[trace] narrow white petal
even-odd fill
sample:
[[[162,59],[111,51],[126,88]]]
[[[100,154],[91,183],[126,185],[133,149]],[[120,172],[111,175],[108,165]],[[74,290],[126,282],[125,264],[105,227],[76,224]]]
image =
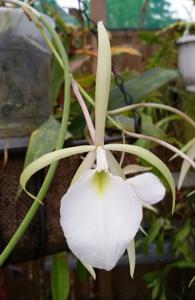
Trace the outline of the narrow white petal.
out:
[[[128,181],[140,200],[144,203],[145,206],[150,205],[152,205],[159,202],[160,201],[164,198],[166,192],[165,188],[161,182],[158,177],[151,173],[143,173],[145,174],[138,175],[129,179],[128,180]]]
[[[142,218],[142,205],[130,185],[118,176],[114,176],[107,172],[98,172],[95,170],[91,170],[85,172],[77,182],[71,186],[62,199],[61,206],[61,224],[69,247],[76,256],[82,261],[94,267],[109,270],[114,267],[127,248],[130,242],[134,237],[139,229]]]
[[[95,118],[96,140],[96,145],[103,145],[104,141],[104,136],[106,116],[107,109],[109,96],[111,76],[111,52],[108,34],[107,33],[102,22],[98,22],[98,56],[96,76],[95,102]]]
[[[116,159],[111,152],[107,150],[106,152],[108,164],[109,169],[112,174],[120,177],[124,179],[125,180],[126,178],[122,169],[120,165]]]
[[[84,263],[86,262],[81,261],[81,262],[83,265],[91,275],[94,280],[96,279],[96,274],[93,268],[90,264]]]
[[[88,152],[86,156],[80,165],[75,174],[72,180],[71,184],[75,183],[86,170],[90,170],[92,168],[96,158],[96,153],[95,151],[92,151]]]
[[[151,205],[147,204],[149,203],[143,202],[142,203],[143,207],[148,209],[154,212],[155,213],[157,213],[157,209]]]
[[[148,236],[147,232],[146,232],[142,226],[140,224],[140,228],[139,228],[142,233],[146,236]]]
[[[130,272],[131,277],[133,278],[135,269],[136,258],[135,247],[134,239],[132,239],[127,249],[128,257],[129,258]]]

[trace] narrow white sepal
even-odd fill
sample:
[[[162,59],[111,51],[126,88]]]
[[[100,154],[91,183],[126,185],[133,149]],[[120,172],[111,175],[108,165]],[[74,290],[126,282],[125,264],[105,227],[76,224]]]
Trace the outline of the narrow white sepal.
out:
[[[38,171],[58,160],[74,155],[83,153],[95,150],[95,146],[89,145],[85,145],[87,146],[79,146],[62,149],[51,152],[44,155],[37,159],[31,163],[25,168],[20,176],[20,184],[23,189],[29,196],[38,201],[40,200],[35,197],[35,196],[29,193],[26,189],[26,185],[29,179]]]
[[[157,209],[150,205],[146,203],[142,202],[142,205],[143,207],[148,209],[156,213],[157,213]]]
[[[146,232],[142,226],[140,224],[140,231],[146,236],[148,236],[147,232]]]
[[[89,264],[82,261],[81,262],[86,269],[91,275],[94,280],[96,280],[96,274],[92,266]]]
[[[128,164],[130,165],[126,165],[123,169],[124,174],[127,175],[137,173],[146,172],[151,170],[153,168],[149,167],[144,167],[139,165],[133,164]]]
[[[95,161],[96,156],[96,152],[95,151],[91,151],[89,152],[88,152],[86,156],[80,165],[75,174],[72,180],[71,185],[75,183],[81,176],[85,171],[91,169]]]
[[[108,164],[109,169],[112,174],[120,177],[124,179],[125,181],[126,179],[126,178],[120,165],[116,159],[111,152],[107,150],[106,153]]]
[[[102,22],[98,22],[98,56],[97,67],[96,78],[95,101],[95,119],[96,141],[96,145],[104,145],[104,133],[105,129],[106,115],[108,103],[110,89],[111,73],[111,52],[109,38],[105,28]]]
[[[134,239],[132,239],[127,249],[129,261],[130,269],[130,274],[133,279],[135,269],[136,257],[135,250],[135,246]]]
[[[183,161],[181,169],[180,174],[178,181],[178,189],[180,190],[184,181],[185,178],[189,170],[191,165],[187,161]],[[188,150],[187,154],[193,161],[195,158],[195,142],[189,150]]]

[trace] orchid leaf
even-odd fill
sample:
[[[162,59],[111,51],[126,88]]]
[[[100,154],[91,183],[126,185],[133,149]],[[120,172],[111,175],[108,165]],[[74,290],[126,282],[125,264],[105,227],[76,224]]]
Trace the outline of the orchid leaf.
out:
[[[168,138],[162,129],[158,127],[148,118],[143,118],[142,121],[142,133],[148,135],[164,139],[168,139]],[[121,114],[117,116],[117,120],[123,128],[124,129],[131,130],[129,131],[134,132],[134,122],[135,122],[133,118],[128,117]]]
[[[192,139],[179,150],[182,151],[184,153],[188,151],[195,143],[195,138]],[[170,161],[176,158],[177,156],[178,158],[178,154],[174,154],[170,159]]]
[[[127,249],[129,261],[130,269],[130,274],[133,279],[134,273],[136,260],[135,247],[134,239],[132,240],[131,241]]]
[[[52,103],[55,104],[57,100],[61,88],[64,80],[64,71],[62,67],[60,65],[56,59],[54,59],[52,67],[51,78],[51,95]]]
[[[25,159],[24,168],[28,165],[33,161],[43,155],[50,152],[55,148],[57,141],[58,134],[60,129],[60,124],[54,117],[50,116],[51,117],[47,120],[38,128],[32,133],[27,151]],[[71,137],[71,133],[68,133],[66,137],[67,138]]]
[[[69,294],[70,290],[70,280],[69,267],[66,259],[64,254],[58,254],[53,256],[52,265],[51,279],[52,297],[53,300],[64,300],[68,299]]]
[[[156,68],[149,70],[140,75],[133,79],[126,81],[124,85],[125,89],[125,90],[132,98],[134,103],[138,103],[139,102],[146,96],[164,85],[169,82],[179,77],[179,74],[177,70],[164,69],[160,68]],[[127,103],[126,103],[123,95],[118,87],[114,87],[116,88],[111,89],[109,103],[109,110],[113,110],[127,105]]]
[[[180,189],[181,188],[185,178],[190,168],[190,163],[186,161],[183,161],[181,169],[179,178],[178,183],[178,189]],[[195,142],[187,152],[187,156],[189,156],[193,161],[195,158]]]
[[[137,156],[145,160],[157,169],[163,175],[170,187],[172,194],[173,201],[172,206],[172,212],[174,211],[175,203],[175,187],[174,180],[170,171],[168,168],[156,155],[149,151],[141,147],[133,145],[115,144],[109,144],[104,146],[105,150],[116,151],[123,151]]]
[[[109,40],[108,35],[106,31],[102,22],[98,22],[98,56],[97,67],[96,78],[95,101],[95,117],[96,139],[96,144],[103,145],[104,140],[104,136],[106,116],[107,109],[109,96],[111,76],[111,52]]]
[[[88,145],[86,146],[80,146],[74,147],[58,150],[55,151],[44,155],[39,158],[27,166],[23,171],[20,177],[20,184],[21,186],[28,195],[34,199],[36,199],[36,197],[29,193],[26,189],[26,184],[33,174],[45,167],[46,167],[54,162],[59,160],[76,154],[80,154],[86,152],[93,151],[95,148],[95,146]]]

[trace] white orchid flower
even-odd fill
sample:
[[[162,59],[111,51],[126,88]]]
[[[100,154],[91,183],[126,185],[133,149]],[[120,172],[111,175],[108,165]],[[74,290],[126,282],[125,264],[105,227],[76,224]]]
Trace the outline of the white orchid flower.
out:
[[[69,247],[74,254],[82,261],[95,267],[107,270],[111,270],[117,263],[120,258],[128,247],[135,236],[140,226],[142,219],[142,203],[146,202],[150,204],[162,200],[165,194],[165,189],[157,177],[150,173],[146,173],[142,175],[136,176],[127,181],[120,177],[112,174],[109,170],[108,162],[106,158],[106,153],[102,146],[98,146],[96,152],[96,157],[97,163],[96,168],[85,171],[81,177],[69,188],[66,194],[62,198],[60,211],[61,215],[61,225]]]
[[[110,144],[104,145],[104,137],[106,116],[109,94],[111,74],[111,54],[108,36],[102,22],[98,22],[98,58],[96,82],[95,109],[95,129],[92,128],[93,124],[86,109],[83,109],[92,139],[95,145],[80,146],[58,150],[44,155],[28,165],[21,175],[20,180],[21,185],[26,192],[25,186],[28,180],[35,172],[57,160],[73,155],[88,152],[85,158],[77,171],[70,187],[66,193],[62,198],[60,211],[61,217],[60,221],[68,246],[75,255],[84,265],[95,279],[93,267],[110,270],[115,266],[127,248],[130,262],[130,273],[132,277],[135,265],[135,255],[134,238],[140,227],[143,215],[142,208],[144,206],[148,207],[162,200],[165,194],[165,188],[157,177],[151,173],[147,173],[127,179],[113,155],[110,151],[118,151],[130,153],[138,156],[144,159],[160,171],[167,181],[171,189],[173,196],[173,208],[175,199],[175,188],[173,179],[169,170],[166,166],[159,158],[149,151],[138,146],[121,144]],[[84,107],[83,101],[80,107]],[[74,84],[73,89],[77,92]]]
[[[139,229],[143,216],[142,209],[142,205],[153,204],[163,199],[165,194],[165,189],[157,177],[150,173],[134,177],[127,181],[120,177],[113,174],[110,170],[106,152],[103,147],[106,113],[109,95],[111,64],[110,47],[106,32],[101,22],[98,26],[99,37],[98,60],[97,69],[95,123],[95,142],[97,147],[95,152],[96,168],[84,171],[84,172],[77,181],[73,183],[61,200],[61,207],[60,211],[61,217],[60,222],[69,247],[78,259],[94,267],[107,270],[111,270],[117,263],[120,258],[131,243]]]

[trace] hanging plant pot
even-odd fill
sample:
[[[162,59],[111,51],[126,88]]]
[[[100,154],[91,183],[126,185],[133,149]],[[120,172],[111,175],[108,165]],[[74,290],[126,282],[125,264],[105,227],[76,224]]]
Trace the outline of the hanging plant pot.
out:
[[[22,10],[13,8],[1,7],[0,10],[0,138],[24,136],[29,136],[34,129],[47,118],[51,110],[51,105],[49,104],[50,96],[49,89],[50,85],[51,63],[51,53],[39,32],[33,22],[29,20]],[[47,17],[49,22],[54,24],[51,18]]]
[[[179,70],[185,82],[186,86],[186,90],[193,92],[195,92],[195,35],[188,35],[181,37],[177,42],[177,43],[179,47],[178,60],[178,64]]]

